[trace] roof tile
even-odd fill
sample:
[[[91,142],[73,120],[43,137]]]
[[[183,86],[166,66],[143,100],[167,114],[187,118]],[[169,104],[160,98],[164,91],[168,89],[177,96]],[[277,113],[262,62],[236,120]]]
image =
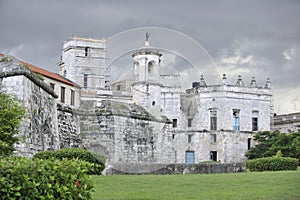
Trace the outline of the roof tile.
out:
[[[78,85],[71,81],[55,73],[50,72],[46,70],[33,65],[25,62],[24,61],[20,61],[23,65],[27,67],[32,71],[36,73],[40,74],[51,79],[53,79],[60,82],[70,85],[70,86],[79,87]]]

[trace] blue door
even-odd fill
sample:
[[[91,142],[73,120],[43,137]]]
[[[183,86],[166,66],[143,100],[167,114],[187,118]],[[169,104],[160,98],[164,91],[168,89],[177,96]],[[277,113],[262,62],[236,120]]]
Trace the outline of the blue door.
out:
[[[186,154],[186,163],[189,164],[194,164],[195,162],[195,160],[194,151],[187,151]]]

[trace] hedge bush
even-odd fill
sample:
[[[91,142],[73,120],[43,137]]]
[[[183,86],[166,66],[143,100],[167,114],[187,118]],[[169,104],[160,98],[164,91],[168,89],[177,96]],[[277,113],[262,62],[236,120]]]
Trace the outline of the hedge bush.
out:
[[[251,171],[270,171],[289,170],[296,170],[297,168],[298,161],[296,158],[282,157],[263,157],[265,158],[260,158],[256,159],[248,160],[246,164],[247,168]]]
[[[101,174],[105,167],[105,157],[101,155],[93,153],[85,149],[79,148],[63,148],[65,149],[39,152],[34,155],[34,158],[45,159],[55,158],[60,160],[64,158],[69,159],[79,159],[87,162],[92,163],[92,166],[88,172],[88,174],[99,175]]]
[[[53,159],[44,160],[38,159],[32,159],[17,157],[7,157],[0,160],[0,199],[42,199],[52,200],[57,199],[91,199],[92,183],[91,178],[86,174],[91,164],[81,160],[75,160],[61,159],[63,160]]]

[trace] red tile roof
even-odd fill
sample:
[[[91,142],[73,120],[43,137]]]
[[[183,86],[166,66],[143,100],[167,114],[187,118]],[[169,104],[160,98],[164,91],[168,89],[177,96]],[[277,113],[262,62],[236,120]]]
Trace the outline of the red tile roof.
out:
[[[71,81],[59,75],[46,70],[33,65],[20,60],[19,60],[21,63],[32,71],[36,73],[41,74],[41,75],[57,81],[70,85],[70,86],[79,87],[78,85]],[[0,53],[0,56],[5,56],[4,54]]]
[[[78,85],[77,85],[71,81],[57,74],[50,72],[46,70],[33,65],[25,62],[24,61],[20,61],[21,63],[27,67],[32,71],[36,73],[40,74],[44,76],[55,80],[69,85],[71,86],[78,87]]]

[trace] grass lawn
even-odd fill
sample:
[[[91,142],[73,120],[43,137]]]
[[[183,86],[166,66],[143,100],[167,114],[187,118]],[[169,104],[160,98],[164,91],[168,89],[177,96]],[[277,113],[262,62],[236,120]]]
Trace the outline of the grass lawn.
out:
[[[286,200],[296,200],[300,199],[300,168],[296,171],[262,172],[252,172],[229,174],[209,174],[187,175],[125,175],[103,176],[93,176],[92,179],[94,183],[95,191],[93,194],[93,199],[171,199],[169,200],[178,199],[242,199],[263,199],[267,200],[271,199]]]

